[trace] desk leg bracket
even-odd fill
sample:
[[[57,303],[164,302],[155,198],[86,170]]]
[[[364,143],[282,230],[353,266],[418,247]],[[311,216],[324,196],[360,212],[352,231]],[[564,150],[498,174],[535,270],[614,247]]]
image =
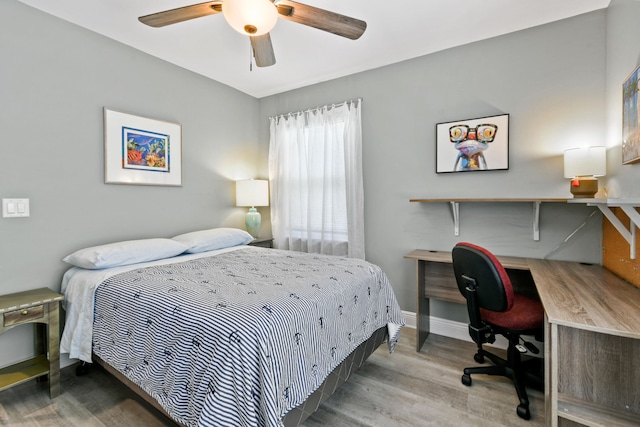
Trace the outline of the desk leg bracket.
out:
[[[540,208],[541,202],[539,201],[534,201],[533,204],[533,237],[534,241],[539,241],[540,239],[539,216],[540,218]]]
[[[460,217],[459,212],[459,202],[451,201],[450,203],[454,224],[454,234],[455,236],[459,236]]]
[[[633,206],[625,205],[619,206],[631,221],[629,231],[615,215],[607,205],[601,204],[597,204],[597,206],[603,214],[627,242],[630,246],[630,259],[636,259],[636,228],[640,226],[640,215]]]

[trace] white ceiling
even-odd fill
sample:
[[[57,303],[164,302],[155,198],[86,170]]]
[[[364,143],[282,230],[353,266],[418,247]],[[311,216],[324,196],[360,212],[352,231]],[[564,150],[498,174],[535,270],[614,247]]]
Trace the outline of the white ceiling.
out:
[[[606,7],[611,0],[400,0],[383,2],[378,0],[296,0],[303,3],[367,21],[368,25],[364,35],[355,41],[281,19],[271,33],[277,63],[271,67],[249,69],[250,59],[249,39],[233,30],[220,13],[160,28],[147,27],[136,20],[140,16],[201,2],[200,0],[19,0],[24,3],[232,87],[258,98],[409,59],[453,47],[566,18]]]

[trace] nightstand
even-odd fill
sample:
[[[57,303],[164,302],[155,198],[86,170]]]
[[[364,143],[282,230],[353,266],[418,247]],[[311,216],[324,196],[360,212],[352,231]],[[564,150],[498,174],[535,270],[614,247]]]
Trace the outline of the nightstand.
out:
[[[63,300],[63,296],[46,288],[42,288],[6,295],[0,296],[0,313],[2,320],[0,327],[0,335],[16,326],[30,323],[34,324],[35,330],[36,356],[28,360],[0,369],[0,391],[1,391],[34,378],[49,376],[49,390],[51,399],[60,395],[60,367],[59,336],[60,320],[59,303]]]
[[[256,238],[247,245],[253,246],[269,248],[273,248],[273,238]]]

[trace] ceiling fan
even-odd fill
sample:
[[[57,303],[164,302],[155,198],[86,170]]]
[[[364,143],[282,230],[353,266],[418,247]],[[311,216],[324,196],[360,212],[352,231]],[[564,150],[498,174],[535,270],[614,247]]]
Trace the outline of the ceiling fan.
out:
[[[322,9],[289,0],[217,0],[173,9],[147,15],[138,18],[140,22],[153,27],[161,27],[213,14],[222,13],[229,24],[239,32],[249,36],[256,65],[261,68],[276,64],[275,56],[269,33],[276,24],[278,17],[312,27],[354,40],[359,38],[365,31],[367,24],[363,21]]]

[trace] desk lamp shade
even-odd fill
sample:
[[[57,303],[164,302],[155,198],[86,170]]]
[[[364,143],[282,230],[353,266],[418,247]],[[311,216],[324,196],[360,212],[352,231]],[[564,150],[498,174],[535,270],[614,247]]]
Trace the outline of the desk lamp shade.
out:
[[[244,180],[236,181],[236,206],[241,207],[250,207],[245,219],[245,224],[248,232],[254,237],[258,237],[261,223],[261,214],[256,210],[256,206],[269,206],[268,191],[268,180],[255,180],[251,179]]]
[[[575,198],[593,198],[598,190],[598,186],[597,177],[606,175],[606,147],[602,146],[585,147],[568,149],[564,153],[564,177],[572,180],[570,190]]]

